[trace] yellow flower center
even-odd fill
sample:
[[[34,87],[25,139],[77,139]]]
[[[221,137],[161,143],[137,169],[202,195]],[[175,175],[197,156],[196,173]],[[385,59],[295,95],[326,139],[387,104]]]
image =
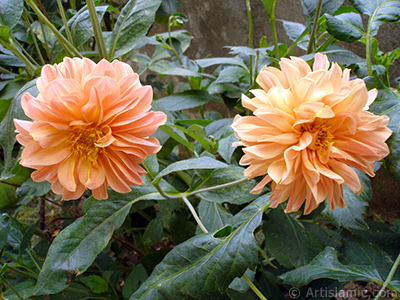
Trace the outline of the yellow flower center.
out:
[[[306,131],[312,134],[313,136],[313,141],[311,145],[310,144],[310,149],[317,151],[321,153],[325,153],[328,151],[329,145],[333,142],[334,136],[331,132],[331,127],[323,124],[318,123],[320,122],[316,122],[312,124],[304,124],[302,127],[302,132]]]
[[[88,127],[86,128],[73,130],[70,134],[70,138],[69,141],[71,145],[73,152],[78,155],[87,159],[92,162],[97,162],[98,153],[103,149],[94,144],[104,135],[103,132],[96,127]]]

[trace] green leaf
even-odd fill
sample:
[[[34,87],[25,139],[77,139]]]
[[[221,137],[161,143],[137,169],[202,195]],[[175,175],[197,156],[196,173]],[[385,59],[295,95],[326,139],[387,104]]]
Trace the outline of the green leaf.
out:
[[[104,279],[99,276],[95,275],[92,275],[88,276],[80,278],[80,281],[90,288],[92,292],[96,294],[100,294],[106,291],[107,289],[107,283]]]
[[[271,18],[271,16],[275,16],[275,9],[277,4],[277,0],[262,0],[264,7],[269,17]]]
[[[156,219],[151,220],[147,226],[143,234],[143,241],[146,245],[151,247],[152,246],[156,244],[161,238],[163,234],[163,227],[161,223],[159,218],[154,218]]]
[[[179,4],[179,0],[163,0],[161,4],[161,7],[164,12],[168,14],[166,15],[171,15],[178,11]]]
[[[307,265],[288,272],[279,276],[283,281],[284,284],[288,284],[296,286],[301,286],[306,285],[313,280],[323,278],[328,278],[337,280],[341,282],[350,281],[365,281],[369,282],[371,281],[382,284],[384,280],[381,277],[377,271],[373,266],[349,265],[344,265],[339,262],[337,258],[337,251],[331,247],[327,247],[319,254]]]
[[[16,187],[13,186],[5,183],[0,183],[0,210],[14,206],[18,201],[16,197]]]
[[[219,189],[207,192],[199,193],[198,196],[208,201],[222,204],[228,202],[228,203],[237,204],[237,205],[249,202],[257,198],[257,195],[249,194],[256,184],[257,183],[253,180],[249,181],[246,181],[240,184],[232,186],[227,188]],[[244,173],[244,168],[238,166],[230,165],[229,164],[229,168],[215,170],[205,184],[202,185],[201,188],[206,188],[228,183],[235,181],[240,180],[245,178]]]
[[[186,77],[204,77],[212,79],[215,79],[215,77],[206,73],[199,73],[195,71],[190,70],[182,67],[176,67],[174,68],[168,68],[168,69],[163,71],[162,74],[165,75],[181,76]]]
[[[67,23],[71,33],[75,47],[79,47],[89,40],[88,39],[94,35],[93,30],[93,26],[91,21],[89,12],[86,5],[80,9]],[[95,8],[98,19],[100,23],[102,19],[109,6],[107,5],[102,5]],[[63,26],[60,30],[61,33],[65,34],[65,29]]]
[[[306,50],[309,39],[308,30],[306,26],[300,23],[282,20],[281,20],[287,35],[290,39],[291,40],[297,44],[295,45],[304,50]]]
[[[166,133],[172,138],[177,141],[177,142],[190,149],[193,151],[194,149],[194,145],[188,141],[183,132],[180,130],[176,128],[176,125],[164,124],[166,125],[161,125],[159,128]]]
[[[224,160],[228,163],[230,163],[234,152],[237,147],[236,146],[232,146],[233,143],[239,141],[238,137],[233,133],[221,139],[220,139],[218,143],[218,152]]]
[[[30,178],[31,179],[26,180],[21,186],[17,188],[16,192],[16,196],[20,199],[17,204],[20,205],[25,205],[31,201],[34,196],[42,196],[49,192],[51,188],[51,183],[47,181],[40,182],[36,182],[34,181]]]
[[[146,0],[131,0],[127,3],[126,3],[119,16],[112,32],[106,37],[106,45],[109,56],[112,59],[122,56],[136,47],[138,43],[147,33],[154,21],[156,12],[161,3],[161,0],[154,0],[150,1]]]
[[[364,265],[372,266],[375,270],[376,269],[382,278],[385,278],[389,273],[391,268],[393,264],[393,261],[389,255],[384,251],[376,246],[372,243],[365,239],[346,230],[343,230],[341,234],[343,246],[341,250],[341,257],[343,257],[343,264]]]
[[[207,140],[205,136],[206,132],[200,126],[196,125],[193,125],[183,131],[197,141],[200,145],[204,147],[205,150],[211,153],[212,153],[211,144],[209,140]]]
[[[195,61],[200,67],[204,68],[215,65],[234,65],[239,66],[246,70],[248,70],[247,66],[244,64],[243,60],[238,57],[226,58],[228,57],[217,57],[215,58],[209,58],[199,59]]]
[[[0,25],[0,39],[4,41],[6,44],[10,44],[10,29],[9,27],[4,25]]]
[[[147,272],[143,265],[139,264],[137,264],[125,280],[125,282],[123,286],[123,290],[122,294],[125,299],[129,299],[129,298],[142,284],[144,282],[147,280],[148,276]]]
[[[311,33],[311,29],[313,22],[314,24],[315,15],[318,3],[318,1],[312,0],[301,0],[301,3],[303,8],[303,12],[306,22],[308,28]],[[337,11],[342,4],[343,4],[344,0],[323,0],[322,3],[321,16],[325,13],[333,14],[333,13]]]
[[[242,293],[246,292],[250,288],[248,283],[242,278],[238,278],[238,277],[234,279],[229,286],[230,289],[241,292]],[[247,269],[245,273],[245,274],[253,283],[255,275],[256,272],[252,270],[248,269]]]
[[[33,292],[35,287],[36,282],[33,280],[25,279],[25,280],[21,282],[14,285],[13,286],[13,287],[23,299],[28,299],[33,296]],[[22,299],[20,298],[10,289],[6,290],[3,295],[7,300],[18,300]]]
[[[320,252],[323,248],[320,242],[292,217],[284,212],[282,206],[278,206],[278,207],[269,211],[266,221],[263,226],[263,231],[265,238],[265,242],[266,248],[270,254],[276,258],[279,263],[287,268],[300,267],[310,262],[314,256]]]
[[[375,101],[370,107],[370,111],[376,114],[389,116],[390,120],[388,126],[393,132],[387,143],[389,147],[390,151],[389,155],[385,159],[386,163],[386,167],[393,178],[400,182],[400,97],[399,92],[386,87],[379,78],[369,77],[365,79],[368,89],[377,88],[378,90],[378,95]]]
[[[17,24],[21,17],[23,12],[24,6],[24,1],[22,0],[1,0],[0,3],[0,24],[3,25],[7,26],[11,29]]]
[[[1,54],[0,55],[0,64],[3,65],[11,66],[16,67],[25,67],[25,64],[17,57],[13,55]]]
[[[346,185],[343,185],[343,189],[344,201],[346,202],[346,206],[343,208],[337,207],[335,210],[331,211],[328,205],[323,211],[322,214],[329,218],[336,227],[341,227],[357,229],[368,229],[368,225],[364,222],[363,215],[365,214],[369,204],[369,201],[372,195],[372,192],[369,178],[363,173],[361,171],[355,170],[360,179],[363,189],[360,195],[356,194],[349,189]]]
[[[227,211],[222,209],[218,203],[206,201],[207,200],[201,200],[198,208],[199,216],[203,224],[209,231],[213,232],[218,230],[228,224],[233,216]],[[202,232],[199,227],[197,232],[200,233]]]
[[[368,28],[372,36],[376,35],[379,28],[383,23],[388,22],[398,22],[400,19],[400,2],[397,0],[373,0],[375,1],[367,0],[369,1],[361,0],[349,0],[359,12],[371,16],[368,24]]]
[[[226,164],[216,160],[209,157],[198,157],[200,158],[195,158],[184,160],[179,161],[171,164],[161,171],[154,179],[153,183],[158,183],[161,179],[164,176],[174,172],[186,170],[203,169],[213,169],[226,168],[229,166]]]
[[[334,17],[328,14],[325,14],[326,18],[327,31],[334,37],[339,40],[344,41],[350,43],[357,41],[361,39],[365,36],[365,32],[363,28],[362,20],[360,15],[355,13],[344,13]]]
[[[217,80],[214,82],[219,83],[229,82],[233,83],[240,82],[248,83],[248,81],[249,73],[241,67],[235,66],[231,66],[224,68],[219,74]]]
[[[153,272],[146,282],[131,296],[130,300],[147,299],[204,299],[204,297],[217,291],[224,292],[234,278],[242,276],[247,269],[255,269],[258,260],[257,245],[252,232],[260,225],[264,209],[269,205],[269,196],[264,195],[238,213],[232,220],[232,231],[228,236],[221,238],[214,237],[215,232],[196,236],[177,246],[167,254],[161,263],[157,265]]]
[[[149,185],[145,186],[133,187],[132,192],[125,194],[119,194],[115,192],[109,192],[109,198],[106,200],[98,201],[93,198],[86,200],[84,207],[85,215],[77,220],[59,233],[51,245],[42,269],[39,275],[38,282],[35,291],[35,295],[49,294],[53,294],[61,291],[68,286],[68,282],[76,271],[83,273],[92,264],[96,257],[104,248],[108,243],[112,236],[115,230],[121,226],[130,210],[133,203],[141,199],[156,199],[160,196],[153,186]]]
[[[3,149],[4,155],[4,161],[5,165],[3,175],[11,169],[13,165],[12,158],[12,152],[16,141],[15,136],[16,136],[15,129],[13,121],[14,118],[27,120],[28,119],[25,115],[21,107],[21,103],[20,103],[22,95],[26,92],[29,92],[31,95],[36,96],[38,92],[35,80],[33,80],[25,84],[16,94],[14,98],[6,115],[0,124],[0,144]]]
[[[215,100],[215,98],[205,91],[201,90],[190,90],[174,94],[160,99],[156,101],[157,104],[161,104],[163,107],[169,111],[176,111],[191,108],[197,107],[203,105],[207,103],[211,100]]]
[[[8,235],[10,231],[10,229],[11,219],[9,215],[4,213],[0,217],[0,252],[6,244],[7,242]]]

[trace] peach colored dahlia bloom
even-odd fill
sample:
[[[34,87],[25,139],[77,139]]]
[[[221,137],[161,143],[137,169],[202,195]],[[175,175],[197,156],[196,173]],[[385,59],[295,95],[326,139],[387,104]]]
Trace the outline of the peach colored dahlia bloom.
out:
[[[266,175],[251,192],[259,194],[267,183],[272,182],[271,206],[275,207],[288,199],[286,212],[297,211],[305,201],[304,213],[308,214],[327,198],[332,210],[346,205],[343,199],[342,185],[346,184],[353,192],[360,193],[362,189],[358,176],[351,167],[357,168],[370,176],[374,176],[373,162],[378,161],[388,155],[389,151],[385,142],[391,134],[391,130],[387,128],[389,118],[385,116],[378,116],[366,111],[377,96],[377,90],[368,91],[362,79],[349,80],[350,70],[346,69],[342,72],[338,64],[334,63],[330,66],[327,56],[316,54],[313,69],[303,60],[299,58],[284,59],[280,62],[281,70],[273,67],[264,67],[258,76],[257,81],[261,88],[251,91],[255,97],[251,99],[243,95],[242,100],[243,106],[253,111],[254,116],[236,117],[232,126],[240,141],[235,144],[245,146],[243,150],[245,154],[239,162],[243,165],[250,165],[244,172],[249,179],[257,176]]]
[[[39,93],[36,98],[27,93],[22,96],[21,104],[25,114],[34,121],[14,120],[18,134],[17,139],[24,147],[21,159],[21,165],[35,169],[31,176],[36,181],[47,180],[52,183],[52,190],[58,194],[62,194],[64,200],[77,199],[82,195],[86,188],[91,189],[95,199],[104,199],[108,197],[106,189],[108,185],[117,192],[124,193],[131,191],[129,186],[143,185],[142,175],[146,173],[139,165],[146,157],[159,151],[160,145],[157,139],[149,136],[157,130],[158,126],[165,123],[166,117],[164,113],[151,111],[152,91],[151,86],[142,86],[137,75],[128,64],[118,61],[108,62],[103,60],[96,64],[89,59],[65,58],[63,62],[57,65],[47,65],[43,67],[41,77],[36,81]]]

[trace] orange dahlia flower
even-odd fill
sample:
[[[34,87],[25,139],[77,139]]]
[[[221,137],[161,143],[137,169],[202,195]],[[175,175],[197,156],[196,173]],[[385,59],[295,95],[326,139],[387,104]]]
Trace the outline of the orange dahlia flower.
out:
[[[236,116],[232,126],[240,141],[235,144],[245,146],[243,150],[245,154],[240,161],[240,165],[250,165],[244,172],[249,179],[257,176],[266,175],[251,192],[256,194],[260,193],[266,184],[271,182],[272,194],[270,199],[272,208],[289,199],[285,211],[290,212],[298,210],[305,201],[304,213],[308,214],[327,198],[332,210],[346,205],[343,199],[342,185],[346,184],[353,192],[360,193],[362,189],[358,176],[351,167],[357,168],[370,176],[374,176],[373,162],[378,161],[388,155],[389,151],[385,142],[391,134],[391,130],[387,128],[389,118],[385,116],[378,116],[366,111],[377,96],[377,89],[368,91],[362,79],[349,80],[350,70],[343,70],[334,62],[330,68],[328,58],[321,54],[316,54],[313,69],[303,60],[299,58],[284,59],[280,62],[281,70],[273,67],[264,67],[258,76],[257,81],[261,88],[251,91],[255,97],[251,99],[243,95],[242,100],[243,106],[253,111],[254,116]]]
[[[21,104],[25,114],[34,121],[14,120],[18,133],[17,140],[24,146],[20,164],[37,170],[31,174],[33,180],[38,181],[47,180],[52,183],[52,190],[58,194],[62,194],[64,200],[77,199],[82,195],[86,188],[91,189],[95,199],[104,199],[108,197],[106,189],[108,185],[117,192],[124,193],[131,191],[130,185],[136,186],[145,183],[141,177],[146,171],[138,165],[147,157],[159,151],[160,145],[157,139],[149,136],[157,130],[158,126],[165,123],[166,117],[164,113],[151,111],[152,91],[151,86],[142,86],[137,75],[128,64],[118,61],[108,62],[103,60],[96,64],[89,59],[65,58],[63,62],[57,65],[47,65],[43,67],[41,77],[36,81],[39,93],[36,98],[25,92],[21,100]]]

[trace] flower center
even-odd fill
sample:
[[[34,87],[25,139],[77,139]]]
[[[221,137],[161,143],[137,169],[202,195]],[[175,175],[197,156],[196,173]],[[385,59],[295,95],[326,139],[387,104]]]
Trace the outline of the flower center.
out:
[[[325,153],[328,151],[329,145],[333,142],[334,136],[331,132],[331,127],[322,124],[314,123],[312,124],[306,124],[302,126],[302,132],[306,131],[312,134],[313,136],[313,141],[311,145],[310,144],[310,149],[317,151],[321,153]]]
[[[74,130],[70,133],[70,137],[69,141],[71,145],[73,152],[80,156],[81,156],[92,162],[96,162],[97,160],[98,154],[102,149],[94,144],[104,135],[103,132],[96,127],[88,127],[86,128]]]

